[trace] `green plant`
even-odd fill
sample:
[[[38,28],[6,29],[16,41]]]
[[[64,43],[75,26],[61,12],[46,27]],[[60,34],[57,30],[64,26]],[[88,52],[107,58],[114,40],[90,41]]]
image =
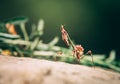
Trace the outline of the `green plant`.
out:
[[[25,25],[28,20],[28,18],[26,17],[17,17],[13,18],[0,24],[1,27],[2,25],[2,30],[0,32],[0,40],[1,46],[0,44],[1,50],[7,49],[11,51],[9,52],[13,53],[10,55],[23,56],[33,57],[37,55],[39,51],[44,51],[51,50],[55,51],[59,49],[55,47],[51,47],[54,46],[58,41],[58,37],[55,37],[50,43],[46,44],[43,43],[41,39],[40,39],[43,34],[44,24],[44,20],[40,19],[38,23],[38,26],[34,25],[33,24],[31,28],[31,32],[28,36],[28,33],[27,33]],[[21,30],[22,34],[18,34],[16,30],[15,26],[19,26],[20,30]],[[4,32],[3,30],[4,28]],[[22,36],[23,34],[23,38]],[[4,46],[5,45],[7,46]],[[54,49],[55,48],[57,49]]]
[[[79,46],[74,45],[67,32],[64,34],[67,34],[66,38],[63,34],[63,39],[66,44],[66,45],[70,46],[69,48],[65,48],[60,46],[56,46],[56,42],[57,43],[59,39],[60,38],[56,37],[51,41],[48,43],[47,44],[42,42],[41,36],[43,35],[44,25],[44,20],[40,19],[38,23],[38,25],[33,24],[31,28],[28,28],[32,31],[28,34],[28,33],[26,30],[26,26],[24,25],[28,22],[28,18],[26,17],[14,17],[16,18],[12,18],[9,20],[4,22],[0,22],[0,54],[6,55],[6,53],[7,51],[7,55],[11,55],[20,57],[24,56],[25,57],[30,57],[38,59],[44,59],[56,61],[61,61],[69,63],[74,63],[74,59],[75,60],[71,54],[71,49],[73,49],[73,54],[75,58],[79,59],[83,59],[81,60],[80,60],[80,64],[91,66],[93,65],[91,62],[91,58],[88,54],[92,55],[91,54],[91,51],[90,51],[83,56],[80,55],[83,55],[84,50],[82,46],[78,45]],[[106,55],[99,55],[93,54],[94,60],[94,65],[97,67],[102,67],[107,68],[120,72],[120,60],[116,61],[115,59],[116,57],[115,52],[116,51],[112,50],[108,58],[106,58]],[[17,30],[18,27],[19,29],[22,33],[20,35],[19,32],[15,30]],[[84,59],[81,58],[84,57]],[[17,25],[17,29],[16,27]],[[78,63],[79,65],[79,62]]]

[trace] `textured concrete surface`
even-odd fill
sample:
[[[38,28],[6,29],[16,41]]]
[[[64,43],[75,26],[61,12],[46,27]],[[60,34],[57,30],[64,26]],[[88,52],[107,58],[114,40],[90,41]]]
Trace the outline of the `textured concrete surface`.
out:
[[[119,84],[120,82],[120,74],[118,73],[107,70],[102,69],[98,68],[93,69],[95,68],[79,65],[69,64],[61,62],[54,62],[45,60],[31,59],[33,58],[16,57],[0,56],[0,84]]]

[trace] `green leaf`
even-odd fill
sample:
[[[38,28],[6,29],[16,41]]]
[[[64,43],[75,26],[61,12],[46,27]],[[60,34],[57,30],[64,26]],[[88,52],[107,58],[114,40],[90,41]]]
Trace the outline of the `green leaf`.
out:
[[[30,50],[33,51],[36,47],[38,44],[40,40],[39,41],[39,37],[36,37],[34,41],[31,43]]]
[[[23,23],[26,23],[28,20],[28,18],[23,16],[19,16],[21,17],[16,17],[9,19],[5,21],[6,25],[8,23],[16,25]]]
[[[2,22],[0,22],[0,32],[7,32],[7,29],[5,28],[5,24]]]
[[[56,37],[47,45],[52,46],[53,46],[58,42],[59,38],[57,37]]]
[[[40,21],[38,23],[37,32],[38,30],[38,35],[41,35],[39,36],[43,35],[44,22],[43,18],[42,20],[41,18]]]
[[[0,33],[0,37],[2,38],[13,39],[19,39],[21,37],[18,35],[13,35],[5,33]]]
[[[115,50],[112,50],[110,53],[109,58],[107,58],[105,62],[107,63],[111,63],[115,60],[116,56],[116,54]]]

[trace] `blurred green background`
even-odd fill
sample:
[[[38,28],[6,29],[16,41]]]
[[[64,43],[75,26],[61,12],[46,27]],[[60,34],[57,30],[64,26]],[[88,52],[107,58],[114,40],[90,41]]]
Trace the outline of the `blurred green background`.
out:
[[[120,45],[119,47],[120,40],[119,36],[120,36],[119,30],[120,26],[120,0],[0,0],[0,21],[4,21],[11,18],[18,16],[26,16],[29,18],[29,22],[27,24],[27,29],[29,32],[31,24],[33,23],[37,24],[38,20],[41,18],[45,20],[45,27],[44,34],[42,37],[43,41],[46,43],[48,42],[56,36],[62,37],[59,29],[61,24],[64,24],[66,29],[69,33],[71,37],[75,42],[77,44],[81,44],[87,50],[91,49],[94,53],[105,54],[103,53],[107,54],[113,49],[115,49],[117,51],[117,55],[119,55]],[[58,44],[58,45],[63,46],[65,46],[65,44],[60,40]]]

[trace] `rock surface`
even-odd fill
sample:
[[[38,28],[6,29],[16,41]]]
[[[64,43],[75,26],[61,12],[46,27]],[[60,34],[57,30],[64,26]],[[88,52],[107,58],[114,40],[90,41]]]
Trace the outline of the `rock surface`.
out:
[[[110,71],[98,68],[94,68],[96,69],[89,67],[80,65],[76,65],[59,62],[54,62],[45,60],[41,60],[29,58],[20,57],[16,57],[0,56],[0,84],[119,84],[120,82],[120,74],[115,72]]]

